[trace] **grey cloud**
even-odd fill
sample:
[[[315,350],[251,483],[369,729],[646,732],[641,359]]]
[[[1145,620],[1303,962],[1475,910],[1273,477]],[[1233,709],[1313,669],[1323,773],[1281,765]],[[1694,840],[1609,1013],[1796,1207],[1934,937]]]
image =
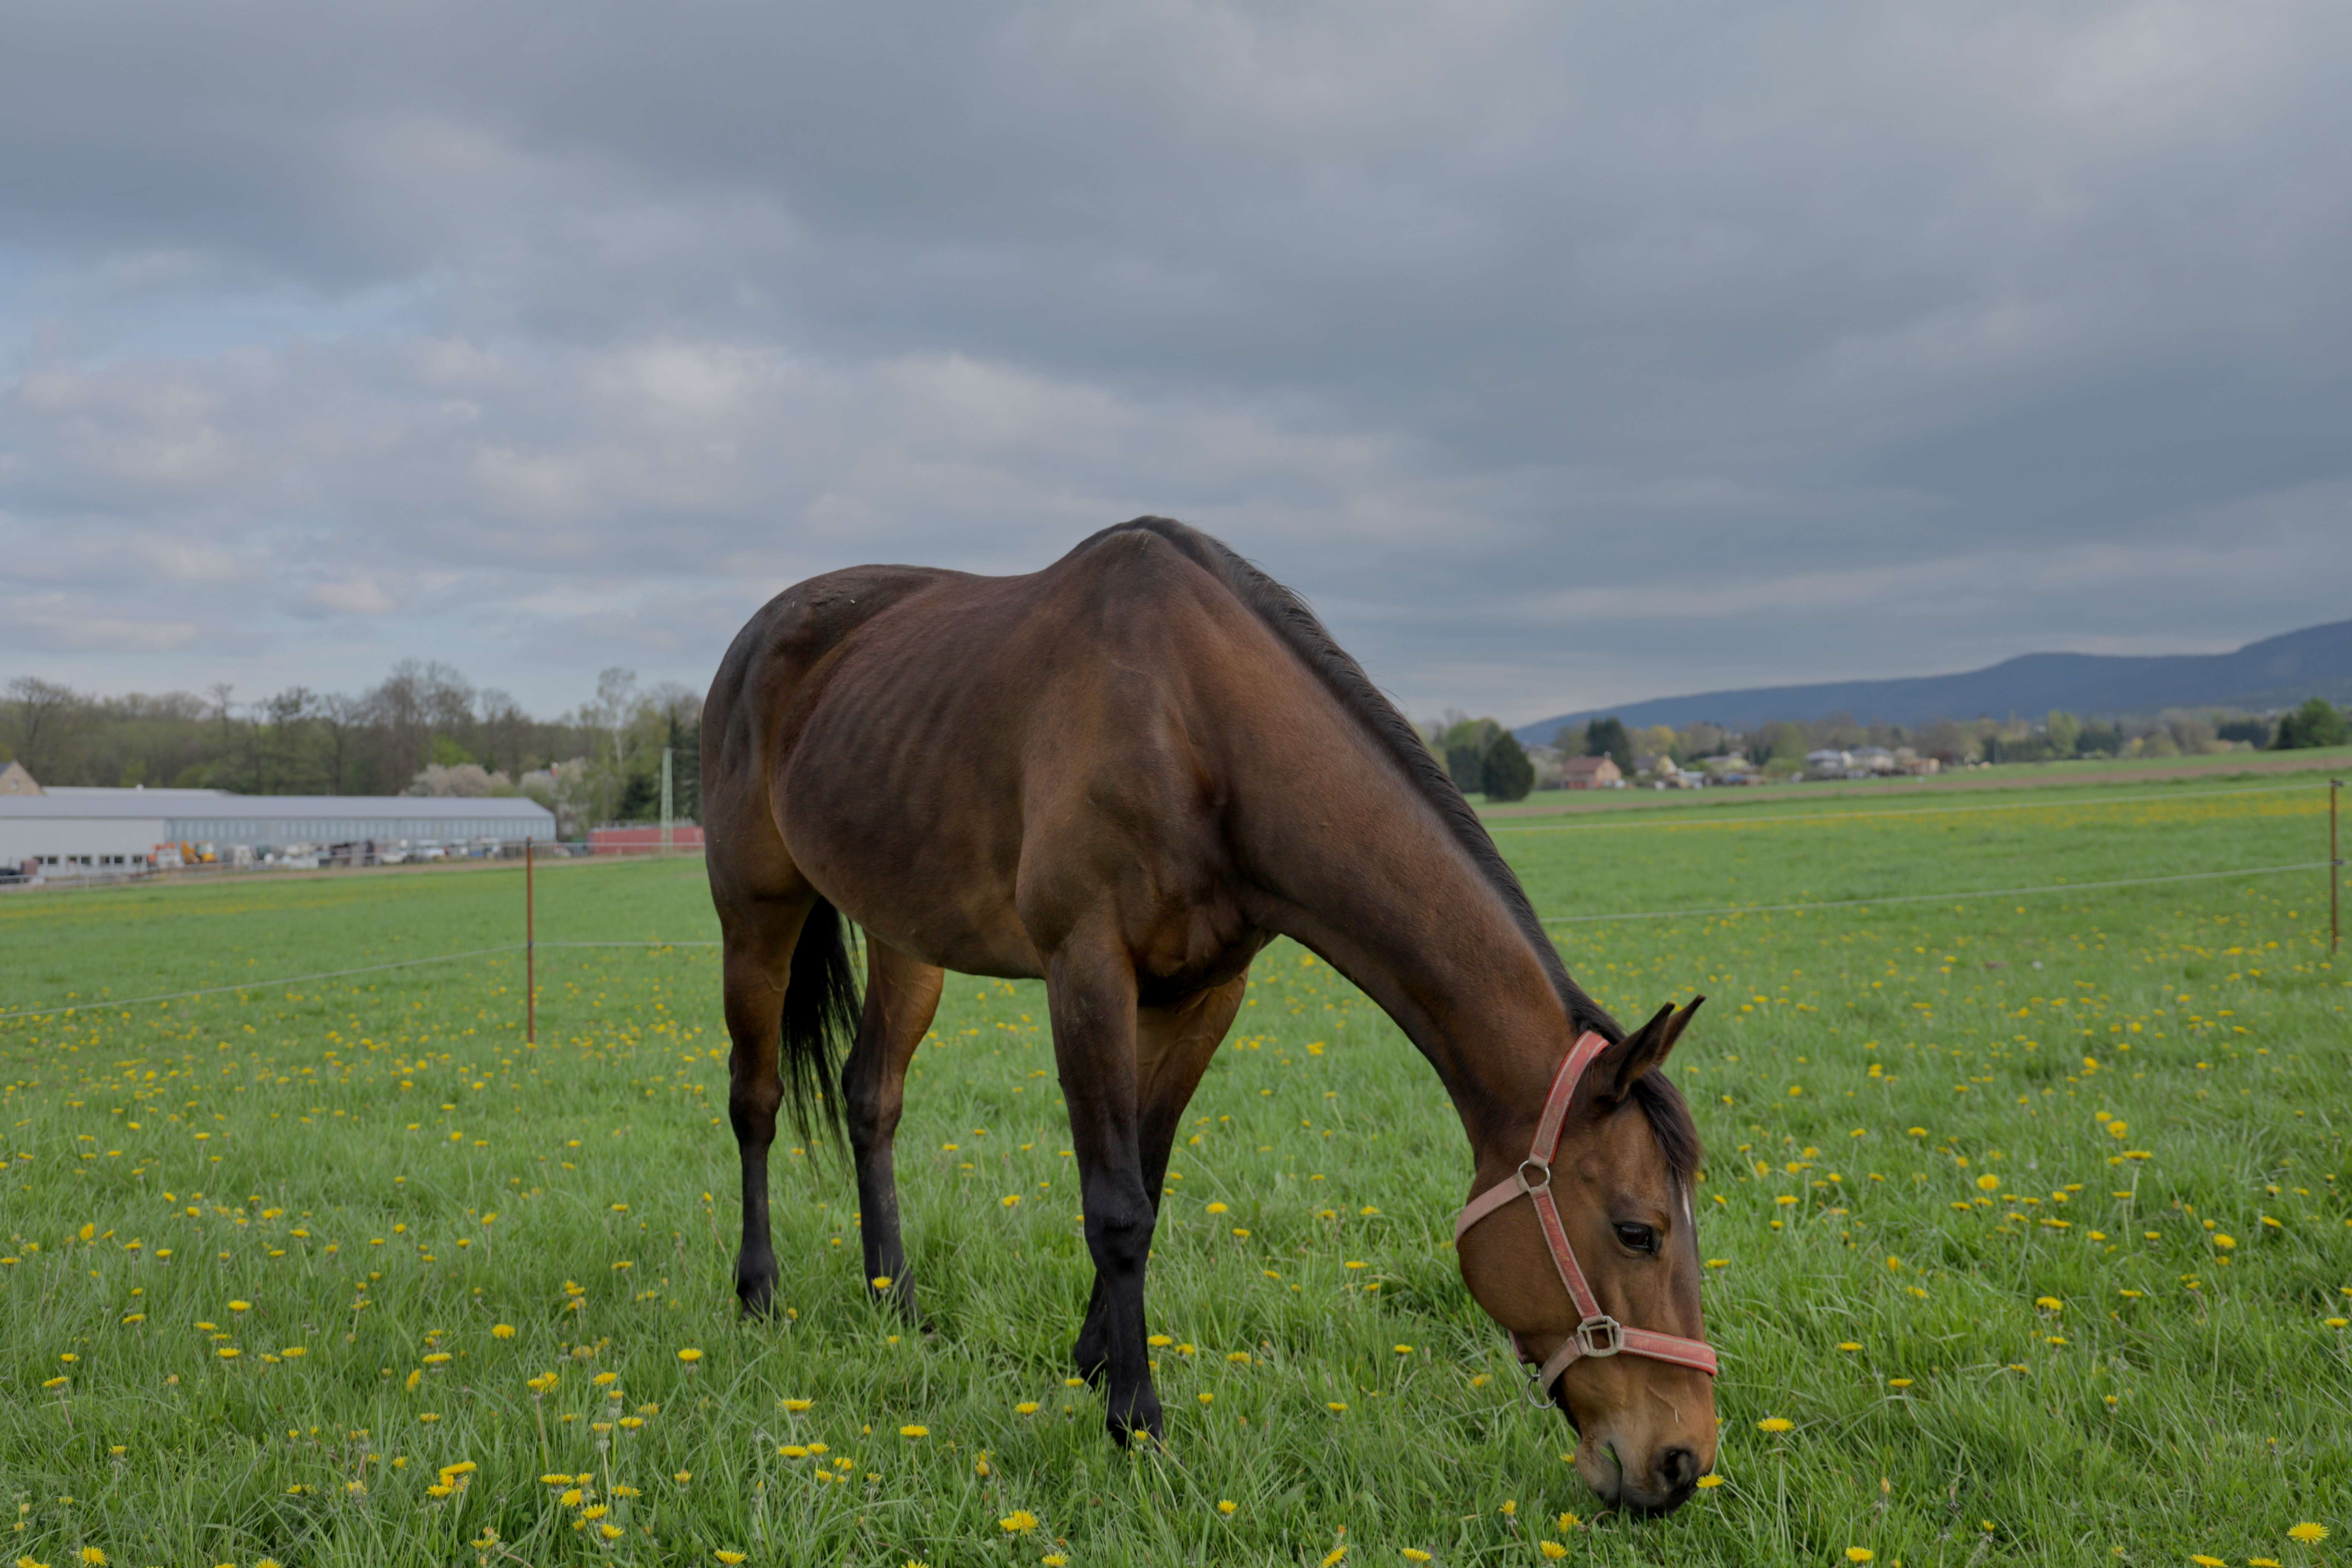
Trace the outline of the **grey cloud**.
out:
[[[67,674],[161,685],[202,656],[264,680],[315,646],[353,663],[430,647],[547,707],[575,700],[563,639],[639,649],[650,673],[698,681],[750,604],[793,576],[864,558],[926,558],[987,571],[1033,566],[1100,522],[1156,509],[1217,529],[1310,595],[1407,700],[1541,712],[1682,688],[1972,665],[2040,646],[2220,646],[2343,613],[2352,216],[2337,172],[2351,117],[2337,79],[2352,17],[2323,5],[1796,6],[1673,13],[1530,6],[567,7],[511,0],[369,13],[277,4],[207,12],[121,5],[20,7],[0,86],[0,591],[96,629],[131,600],[196,652],[158,672],[152,645],[88,630]],[[263,576],[262,609],[190,606],[177,585],[227,561]],[[0,627],[0,658],[56,652]],[[120,565],[85,561],[90,542],[124,542]]]

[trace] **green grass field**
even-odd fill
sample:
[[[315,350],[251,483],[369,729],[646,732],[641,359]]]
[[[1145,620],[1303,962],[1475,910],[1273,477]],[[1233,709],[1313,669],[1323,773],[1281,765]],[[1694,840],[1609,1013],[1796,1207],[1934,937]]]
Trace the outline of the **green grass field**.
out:
[[[0,903],[0,1013],[72,1001],[74,1013],[0,1021],[1,1479],[25,1561],[143,1564],[674,1563],[2159,1563],[2331,1561],[2352,1521],[2352,1199],[2345,1133],[2351,966],[2328,955],[2324,869],[2104,889],[2082,883],[2317,862],[2326,854],[2325,788],[2276,776],[1927,800],[1728,796],[1654,815],[1495,824],[1578,976],[1624,1017],[1702,990],[1713,998],[1674,1062],[1710,1143],[1699,1203],[1710,1336],[1722,1352],[1720,1481],[1663,1522],[1600,1513],[1564,1460],[1573,1438],[1559,1415],[1526,1409],[1503,1338],[1465,1297],[1447,1246],[1467,1151],[1432,1073],[1387,1020],[1310,954],[1276,945],[1197,1101],[1169,1183],[1150,1294],[1169,1447],[1129,1456],[1104,1440],[1098,1396],[1065,1382],[1088,1279],[1039,986],[959,979],[915,1068],[898,1162],[916,1277],[938,1334],[913,1335],[863,1300],[853,1193],[840,1162],[782,1143],[775,1184],[785,1320],[740,1323],[730,1285],[735,1208],[714,952],[699,946],[544,950],[539,1045],[524,1045],[519,953],[284,985],[268,980],[518,941],[520,873],[503,867],[12,897]],[[714,931],[697,863],[545,868],[538,885],[543,942],[706,942]],[[250,987],[164,1005],[123,1000],[228,984]],[[2079,890],[1958,898],[2061,882]]]

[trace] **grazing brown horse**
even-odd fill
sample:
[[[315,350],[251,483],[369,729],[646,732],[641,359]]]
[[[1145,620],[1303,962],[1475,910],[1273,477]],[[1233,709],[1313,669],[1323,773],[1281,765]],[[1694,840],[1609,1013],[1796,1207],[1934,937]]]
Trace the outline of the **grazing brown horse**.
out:
[[[1215,541],[1173,521],[1146,517],[1095,534],[1044,571],[1008,578],[884,564],[830,573],[781,593],[749,621],[725,656],[706,706],[701,773],[709,877],[724,934],[724,993],[744,1213],[736,1289],[750,1311],[769,1309],[778,1273],[770,1237],[767,1154],[787,1098],[801,1126],[845,1114],[858,1184],[866,1275],[913,1312],[891,1152],[909,1059],[934,1016],[945,972],[1045,979],[1055,1052],[1078,1165],[1095,1290],[1074,1351],[1078,1370],[1106,1388],[1111,1435],[1163,1429],[1147,1357],[1143,1279],[1171,1142],[1183,1111],[1241,1004],[1249,963],[1276,933],[1299,941],[1372,996],[1435,1068],[1468,1133],[1481,1199],[1465,1215],[1457,1259],[1471,1294],[1543,1371],[1533,1396],[1556,1402],[1580,1430],[1579,1470],[1603,1499],[1644,1510],[1676,1507],[1714,1461],[1716,1425],[1689,1190],[1700,1150],[1686,1107],[1658,1068],[1690,1014],[1664,1011],[1630,1037],[1573,982],[1490,838],[1419,738],[1298,599]],[[867,933],[867,979],[860,1010],[842,916]],[[835,1040],[855,1033],[833,1095]]]

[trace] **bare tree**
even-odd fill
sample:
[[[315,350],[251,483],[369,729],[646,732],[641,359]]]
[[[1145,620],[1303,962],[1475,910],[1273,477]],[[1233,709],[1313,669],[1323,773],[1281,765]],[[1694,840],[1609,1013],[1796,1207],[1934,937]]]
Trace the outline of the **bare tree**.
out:
[[[637,677],[634,671],[619,667],[609,667],[600,673],[596,698],[587,710],[592,724],[605,731],[612,749],[612,763],[616,772],[623,767],[625,758],[625,734],[634,708]]]
[[[10,747],[16,760],[38,780],[59,763],[74,721],[86,705],[79,694],[64,685],[33,677],[12,678],[6,689]]]
[[[345,794],[346,771],[354,735],[365,722],[366,710],[363,700],[335,693],[319,700],[316,710],[319,721],[328,738],[330,794]]]

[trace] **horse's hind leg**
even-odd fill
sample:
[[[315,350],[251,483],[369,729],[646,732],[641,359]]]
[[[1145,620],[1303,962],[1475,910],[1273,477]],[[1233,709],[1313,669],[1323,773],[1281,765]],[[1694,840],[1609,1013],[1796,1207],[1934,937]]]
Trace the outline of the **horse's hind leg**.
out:
[[[1139,1007],[1137,1012],[1137,1134],[1143,1182],[1155,1216],[1160,1206],[1172,1145],[1185,1110],[1244,998],[1245,974],[1167,1007]],[[1098,1271],[1086,1320],[1073,1351],[1078,1372],[1091,1382],[1100,1383],[1108,1359],[1103,1276]]]
[[[864,1258],[869,1291],[887,1295],[911,1321],[916,1318],[911,1271],[904,1252],[894,1168],[894,1138],[903,1107],[905,1076],[911,1058],[929,1026],[940,998],[945,972],[907,956],[868,936],[868,980],[863,1015],[855,1047],[844,1065],[842,1088],[859,1194]]]
[[[718,901],[722,926],[724,1012],[731,1041],[730,1114],[739,1148],[741,1182],[741,1237],[736,1267],[736,1289],[746,1313],[762,1316],[772,1310],[777,1273],[770,1226],[768,1158],[784,1091],[780,1061],[782,1011],[793,950],[814,899],[812,892],[799,900],[726,899]]]

